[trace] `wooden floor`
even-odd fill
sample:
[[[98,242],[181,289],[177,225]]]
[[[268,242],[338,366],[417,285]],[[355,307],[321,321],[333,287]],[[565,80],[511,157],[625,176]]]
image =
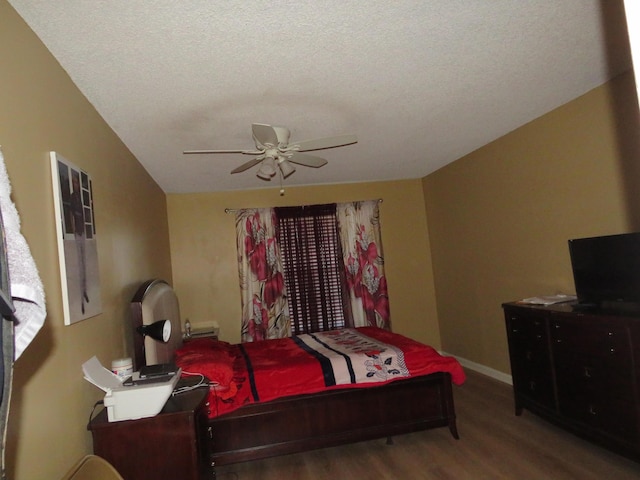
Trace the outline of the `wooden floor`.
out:
[[[217,467],[218,480],[257,480],[394,479],[483,480],[516,479],[521,480],[562,479],[599,480],[604,478],[617,480],[640,479],[640,464],[604,450],[549,424],[527,411],[519,418],[514,415],[512,391],[510,386],[467,370],[468,380],[462,387],[453,387],[460,440],[453,439],[448,429],[444,428],[394,437],[394,445],[387,445],[384,439],[252,462]]]

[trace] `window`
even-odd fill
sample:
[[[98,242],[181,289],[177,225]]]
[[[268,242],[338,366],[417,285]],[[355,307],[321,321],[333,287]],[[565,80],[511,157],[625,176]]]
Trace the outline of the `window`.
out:
[[[291,333],[295,335],[309,332],[330,330],[344,327],[347,323],[345,304],[344,274],[341,245],[339,238],[335,204],[300,207],[284,207],[275,209],[278,220],[276,233],[280,247],[291,322]]]

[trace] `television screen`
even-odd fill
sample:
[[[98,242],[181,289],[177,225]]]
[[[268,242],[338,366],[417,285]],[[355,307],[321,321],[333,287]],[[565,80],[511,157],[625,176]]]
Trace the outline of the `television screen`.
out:
[[[569,240],[569,247],[576,292],[579,303],[600,307],[632,306],[636,304],[640,307],[640,233],[630,233],[615,235],[575,239]]]

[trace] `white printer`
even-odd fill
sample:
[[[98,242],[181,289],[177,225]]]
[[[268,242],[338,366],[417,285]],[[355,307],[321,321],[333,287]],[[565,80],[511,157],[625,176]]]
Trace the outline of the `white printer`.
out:
[[[136,419],[154,416],[160,412],[171,395],[180,377],[181,370],[177,368],[176,372],[144,379],[140,377],[140,372],[134,372],[131,378],[124,382],[117,376],[103,366],[95,356],[82,365],[85,379],[105,392],[104,401],[109,422]]]

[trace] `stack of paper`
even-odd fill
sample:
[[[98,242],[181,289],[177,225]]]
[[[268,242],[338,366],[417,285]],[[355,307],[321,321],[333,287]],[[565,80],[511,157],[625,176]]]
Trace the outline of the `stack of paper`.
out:
[[[541,305],[545,306],[550,305],[561,303],[576,301],[577,297],[575,295],[557,294],[556,295],[552,295],[532,297],[520,300],[519,303],[535,305]]]

